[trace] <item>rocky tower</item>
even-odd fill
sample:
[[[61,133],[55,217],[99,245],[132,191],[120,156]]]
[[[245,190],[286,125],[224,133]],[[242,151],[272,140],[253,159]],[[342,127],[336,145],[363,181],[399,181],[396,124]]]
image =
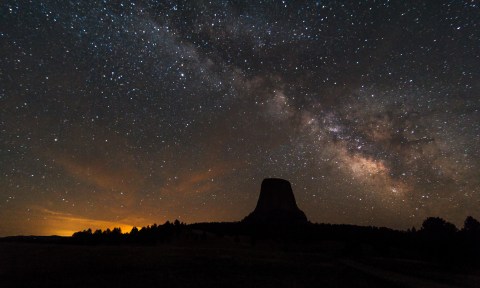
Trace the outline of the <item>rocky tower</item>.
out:
[[[255,210],[246,217],[244,218],[243,222],[251,224],[300,224],[307,223],[308,221],[303,211],[300,210],[297,206],[291,186],[289,181],[283,179],[273,178],[267,178],[262,181],[260,195]]]

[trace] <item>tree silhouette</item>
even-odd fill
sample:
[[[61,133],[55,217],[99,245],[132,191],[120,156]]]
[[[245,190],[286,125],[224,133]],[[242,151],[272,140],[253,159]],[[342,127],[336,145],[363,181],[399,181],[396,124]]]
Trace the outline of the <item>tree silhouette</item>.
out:
[[[116,227],[112,230],[111,234],[117,236],[122,234],[121,228],[120,227]]]
[[[463,231],[470,234],[480,234],[480,222],[475,219],[471,216],[469,216],[465,219],[464,224],[464,226]]]
[[[454,234],[458,230],[457,229],[454,224],[450,223],[439,217],[427,217],[429,218],[425,219],[422,225],[421,231],[429,235],[436,236],[449,236]]]
[[[133,227],[130,232],[130,235],[135,236],[137,235],[139,231],[137,227]]]

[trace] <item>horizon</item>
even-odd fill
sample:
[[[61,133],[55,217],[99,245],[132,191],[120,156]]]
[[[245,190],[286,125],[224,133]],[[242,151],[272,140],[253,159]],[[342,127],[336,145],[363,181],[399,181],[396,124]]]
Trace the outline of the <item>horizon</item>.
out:
[[[89,230],[93,232],[97,230],[105,231],[107,230],[112,230],[115,228],[120,228],[122,234],[126,234],[130,233],[133,228],[138,228],[138,229],[155,225],[161,226],[167,223],[173,223],[179,219],[169,219],[162,223],[155,222],[145,225],[133,225],[123,224],[115,226],[98,226],[88,227],[77,230],[58,230],[62,233],[40,235],[36,234],[0,235],[0,237],[37,237],[35,236],[44,237],[71,237],[74,233]],[[411,229],[421,230],[423,221],[429,218],[440,218],[444,220],[448,223],[451,223],[447,220],[437,216],[430,216],[423,220],[419,225],[415,225],[406,229],[398,229],[390,227],[382,226],[366,225],[362,225],[347,223],[335,223],[315,222],[309,221],[309,223],[316,225],[339,225],[362,227],[385,228],[396,231],[405,232],[411,231]],[[239,223],[243,221],[241,219],[236,221],[222,221],[200,222],[191,222],[193,223],[179,222],[187,225],[203,224],[222,223]],[[103,223],[104,225],[109,222],[97,220],[91,220],[87,223]],[[458,226],[452,223],[460,232],[463,228],[463,222],[462,226]]]
[[[89,230],[93,232],[97,230],[104,232],[107,230],[112,230],[115,228],[120,228],[122,234],[129,234],[133,228],[141,229],[142,228],[151,227],[155,225],[160,226],[164,225],[168,223],[173,224],[177,219],[172,220],[168,220],[163,223],[158,223],[154,222],[147,225],[138,226],[132,225],[134,226],[114,226],[102,228],[96,228],[88,227],[78,230],[74,231],[62,230],[68,234],[53,234],[39,235],[35,234],[5,235],[0,235],[0,238],[17,237],[71,237],[74,233],[79,232],[83,232]],[[414,227],[416,231],[421,231],[423,221],[417,226],[413,226],[409,228],[405,229],[397,229],[389,227],[383,226],[363,225],[359,225],[347,223],[327,223],[311,222],[309,221],[310,224],[317,225],[345,226],[349,226],[367,228],[376,228],[380,229],[384,228],[395,231],[402,232],[411,232]],[[231,223],[240,223],[243,221],[239,220],[240,221],[225,221],[203,222],[194,222],[190,223],[180,222],[181,224],[188,225],[204,224]],[[439,218],[446,221],[446,222],[454,225],[457,231],[461,231],[465,228],[463,226],[457,226],[449,221],[439,217],[432,216],[425,219],[430,218]]]
[[[139,227],[176,219],[186,223],[240,221],[254,209],[263,178],[275,177],[290,180],[297,204],[311,222],[383,227],[399,230],[418,228],[426,217],[440,217],[460,228],[468,215],[480,220],[480,52],[479,5],[471,1],[437,1],[430,3],[394,1],[354,2],[328,1],[300,3],[289,1],[267,3],[224,1],[205,3],[174,1],[151,1],[58,3],[46,1],[31,3],[7,0],[1,2],[0,120],[0,235],[41,235],[65,234],[89,228]]]

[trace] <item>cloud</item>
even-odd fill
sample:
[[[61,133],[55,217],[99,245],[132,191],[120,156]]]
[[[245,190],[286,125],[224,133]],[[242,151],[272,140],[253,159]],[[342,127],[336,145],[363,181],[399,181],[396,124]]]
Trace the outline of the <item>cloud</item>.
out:
[[[124,206],[131,205],[136,201],[136,197],[145,185],[144,166],[139,166],[134,154],[130,153],[128,140],[99,126],[94,134],[82,127],[72,127],[68,132],[62,135],[57,143],[49,146],[44,150],[37,148],[34,152],[42,158],[48,159],[57,165],[63,178],[63,182],[68,183],[72,180],[77,184],[70,188],[72,192],[79,191],[78,195],[89,196],[88,191],[96,193],[97,200],[111,201],[115,203],[121,201]]]
[[[214,178],[224,178],[230,171],[226,165],[218,164],[211,168],[199,168],[196,170],[176,171],[177,173],[170,172],[171,176],[167,177],[167,183],[160,189],[161,193],[165,195],[187,197],[196,196],[200,196],[205,193],[213,193],[221,188]]]
[[[101,189],[114,191],[137,192],[142,183],[142,178],[140,173],[130,165],[125,163],[118,165],[120,163],[112,163],[111,160],[96,156],[97,157],[83,157],[80,159],[74,156],[61,155],[56,158],[56,162],[60,165],[71,175],[72,175],[78,179],[93,184]]]

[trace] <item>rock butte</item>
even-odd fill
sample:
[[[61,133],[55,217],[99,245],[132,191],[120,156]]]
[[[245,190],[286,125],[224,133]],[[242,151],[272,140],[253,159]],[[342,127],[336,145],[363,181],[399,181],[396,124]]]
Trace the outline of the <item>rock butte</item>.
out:
[[[297,206],[290,182],[284,179],[272,178],[267,178],[262,181],[260,195],[255,210],[242,220],[243,222],[249,224],[303,224],[308,223],[306,215]]]

